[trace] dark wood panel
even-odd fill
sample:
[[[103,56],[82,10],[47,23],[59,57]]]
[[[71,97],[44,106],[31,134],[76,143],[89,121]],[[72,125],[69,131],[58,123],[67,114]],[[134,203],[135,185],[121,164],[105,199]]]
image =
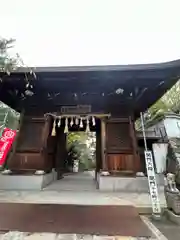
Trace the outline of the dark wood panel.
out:
[[[25,117],[24,121],[22,122],[22,126],[20,130],[19,135],[17,147],[16,151],[9,164],[8,165],[11,170],[23,170],[27,171],[36,170],[41,170],[48,171],[52,169],[53,163],[53,146],[48,153],[48,151],[47,145],[51,145],[48,141],[48,136],[50,135],[49,130],[50,132],[50,121],[47,119],[39,118],[29,117]]]
[[[42,146],[42,133],[44,126],[44,122],[42,121],[27,121],[27,120],[23,122],[22,125],[20,132],[18,141],[17,150],[18,152],[31,151],[40,151],[40,150]]]
[[[44,161],[43,156],[39,153],[16,153],[13,158],[13,162],[12,160],[9,165],[9,169],[14,170],[24,170],[28,171],[33,170],[43,170],[44,168]]]
[[[129,122],[107,122],[106,127],[106,140],[107,152],[120,152],[124,150],[131,151],[132,149],[132,141],[130,133],[130,129]]]
[[[132,154],[108,154],[107,156],[107,160],[108,170],[111,172],[125,171],[130,172],[134,172],[134,158]]]

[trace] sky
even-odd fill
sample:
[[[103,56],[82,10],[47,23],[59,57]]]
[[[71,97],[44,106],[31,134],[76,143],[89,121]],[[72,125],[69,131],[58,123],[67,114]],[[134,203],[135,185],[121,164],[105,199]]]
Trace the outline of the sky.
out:
[[[180,58],[180,0],[37,0],[0,0],[0,23],[1,21],[0,34],[1,37],[11,37],[16,39],[16,44],[13,53],[18,52],[23,59],[24,63],[29,66],[65,66],[131,64],[151,63],[171,61]]]

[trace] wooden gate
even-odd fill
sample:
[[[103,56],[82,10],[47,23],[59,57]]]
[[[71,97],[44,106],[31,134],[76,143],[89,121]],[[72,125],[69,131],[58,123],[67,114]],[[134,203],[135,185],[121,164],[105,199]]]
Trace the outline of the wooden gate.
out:
[[[107,121],[106,126],[106,161],[107,167],[109,172],[113,173],[117,173],[118,172],[132,174],[136,172],[137,168],[137,161],[138,157],[137,154],[135,134],[133,130],[132,123],[130,118],[121,118],[117,119],[111,119]]]
[[[46,150],[47,141],[49,132],[49,124],[50,124],[48,120],[46,122],[44,118],[39,118],[25,117],[23,120],[22,124],[17,141],[17,144],[16,151],[11,159],[8,163],[9,170],[10,169],[14,171],[30,171],[43,170],[47,171],[51,169],[52,167],[52,161],[49,161],[48,156],[48,154]]]

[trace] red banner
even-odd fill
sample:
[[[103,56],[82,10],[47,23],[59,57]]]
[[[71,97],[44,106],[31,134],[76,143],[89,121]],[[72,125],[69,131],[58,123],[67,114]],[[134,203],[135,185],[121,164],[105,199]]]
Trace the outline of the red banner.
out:
[[[8,128],[5,128],[1,137],[0,138],[0,166],[4,165],[7,155],[10,150],[12,144],[15,138],[16,134],[16,130],[12,130]]]

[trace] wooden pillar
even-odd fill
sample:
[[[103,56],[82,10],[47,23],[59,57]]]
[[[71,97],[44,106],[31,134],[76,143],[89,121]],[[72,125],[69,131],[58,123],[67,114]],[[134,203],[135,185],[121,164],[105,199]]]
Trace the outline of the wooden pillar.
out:
[[[51,119],[50,116],[47,116],[45,119],[44,127],[42,133],[42,146],[41,151],[43,152],[47,147],[48,135],[49,137],[50,131],[50,123]]]
[[[96,176],[97,178],[97,173],[101,171],[100,170],[102,169],[102,144],[101,129],[101,120],[98,120],[96,123]]]
[[[106,124],[105,119],[102,119],[101,122],[101,151],[102,165],[102,169],[103,171],[107,171],[107,165],[106,156],[107,158],[106,153]]]
[[[130,128],[130,132],[132,141],[133,148],[134,162],[134,172],[137,173],[140,169],[140,157],[138,151],[138,146],[137,142],[135,129],[134,122],[132,119],[132,117],[129,117]]]
[[[67,156],[66,141],[66,133],[65,135],[64,130],[61,126],[58,130],[57,134],[56,138],[57,136],[56,147],[56,153],[55,160],[56,170],[58,175],[58,179],[60,179],[62,176],[64,172],[64,162]]]
[[[52,169],[53,162],[52,164],[52,159],[49,159],[48,148],[48,140],[50,134],[51,134],[50,130],[51,132],[51,117],[49,116],[48,115],[45,119],[44,126],[42,132],[42,145],[41,149],[40,149],[43,160],[44,169],[42,170],[49,171]]]

